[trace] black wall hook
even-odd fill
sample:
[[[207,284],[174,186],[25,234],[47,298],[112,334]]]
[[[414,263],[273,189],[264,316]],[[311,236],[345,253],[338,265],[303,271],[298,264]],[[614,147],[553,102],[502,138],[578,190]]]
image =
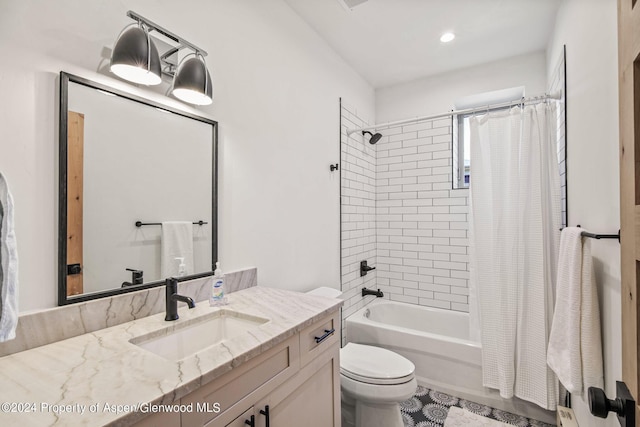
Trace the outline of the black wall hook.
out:
[[[332,171],[332,172],[339,169],[339,165],[337,162],[335,165],[333,164],[330,165],[330,171]]]

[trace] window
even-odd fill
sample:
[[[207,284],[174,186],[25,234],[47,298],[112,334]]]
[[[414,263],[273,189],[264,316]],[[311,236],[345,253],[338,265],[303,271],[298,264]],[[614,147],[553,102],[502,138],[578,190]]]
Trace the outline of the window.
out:
[[[479,115],[509,109],[508,105],[507,107],[489,108],[484,111],[473,113],[453,115],[453,180],[453,189],[463,189],[469,187],[471,173],[470,150],[470,119],[474,114]],[[474,108],[480,108],[484,106],[500,104],[521,99],[524,95],[524,87],[517,87],[508,89],[484,93],[463,98],[455,103],[455,110],[466,110]]]
[[[454,117],[454,123],[457,122],[456,130],[457,130],[457,138],[455,138],[456,132],[454,132],[454,146],[456,147],[457,155],[453,160],[454,167],[454,188],[466,188],[469,186],[470,174],[470,126],[469,119],[473,114],[466,114],[464,115],[458,115]]]

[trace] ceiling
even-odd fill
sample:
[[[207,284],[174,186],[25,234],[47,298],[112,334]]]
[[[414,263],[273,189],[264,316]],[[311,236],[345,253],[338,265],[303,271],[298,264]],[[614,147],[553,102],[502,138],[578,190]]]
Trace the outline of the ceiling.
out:
[[[285,0],[293,10],[317,32],[335,51],[375,88],[385,87],[432,75],[545,49],[555,24],[555,17],[561,0],[326,0]],[[456,34],[455,40],[445,45],[439,41],[441,34],[449,30]]]

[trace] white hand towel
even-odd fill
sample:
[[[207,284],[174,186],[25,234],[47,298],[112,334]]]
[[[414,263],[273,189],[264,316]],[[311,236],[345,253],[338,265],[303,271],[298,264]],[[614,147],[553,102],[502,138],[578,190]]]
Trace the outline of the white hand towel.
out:
[[[603,388],[603,361],[599,309],[590,246],[590,239],[581,237],[582,228],[568,227],[563,230],[561,236],[556,295],[556,303],[547,352],[547,363],[567,390],[581,397],[590,386]]]
[[[184,258],[184,263],[186,267],[186,275],[194,274],[193,257],[193,222],[179,221],[162,222],[161,251],[161,270],[162,278],[174,277],[178,275],[178,269],[180,262],[175,258]]]
[[[18,321],[18,258],[14,225],[14,210],[13,199],[9,191],[7,182],[0,172],[0,343],[15,338],[15,332]]]

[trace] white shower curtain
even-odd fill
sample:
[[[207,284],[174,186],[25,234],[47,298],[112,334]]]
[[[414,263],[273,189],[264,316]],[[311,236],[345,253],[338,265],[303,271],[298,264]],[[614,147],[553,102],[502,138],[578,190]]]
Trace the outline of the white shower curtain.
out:
[[[553,303],[561,221],[559,168],[557,159],[555,106],[542,103],[534,106],[518,107],[470,119],[471,172],[470,209],[471,280],[470,285],[472,318],[479,317],[483,362],[483,381],[485,386],[499,390],[503,398],[516,396],[550,410],[555,410],[558,396],[558,382],[553,372],[547,367],[546,353],[553,312]]]

